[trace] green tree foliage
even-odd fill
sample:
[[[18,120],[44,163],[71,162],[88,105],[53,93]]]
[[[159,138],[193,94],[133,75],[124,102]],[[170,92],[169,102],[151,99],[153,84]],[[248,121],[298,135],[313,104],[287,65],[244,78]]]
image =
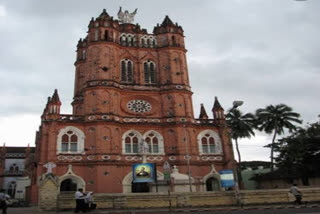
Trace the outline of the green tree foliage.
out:
[[[287,177],[294,177],[301,178],[304,185],[309,185],[308,178],[310,177],[319,176],[320,174],[320,123],[314,123],[309,125],[305,128],[299,128],[291,135],[287,137],[280,139],[275,145],[275,150],[280,154],[276,158],[277,165],[282,172],[286,174]]]
[[[255,135],[254,131],[253,130],[255,122],[255,118],[253,114],[249,113],[244,114],[236,108],[231,108],[228,112],[226,116],[227,123],[231,130],[231,138],[234,139],[238,156],[238,169],[241,169],[241,157],[239,148],[238,143],[238,139],[241,138],[249,138],[253,135]],[[241,173],[237,173],[239,174],[239,182],[243,181],[242,180],[241,177]]]
[[[290,133],[291,132],[295,130],[296,130],[296,125],[295,127],[294,123],[301,123],[302,121],[298,119],[301,116],[297,113],[292,111],[292,108],[284,104],[279,104],[275,106],[271,105],[270,105],[265,108],[257,109],[256,112],[257,124],[256,124],[258,129],[265,132],[269,134],[273,133],[273,136],[271,146],[270,144],[271,150],[271,171],[273,171],[274,155],[274,146],[275,140],[277,135],[279,135],[283,134],[285,129],[288,129]]]

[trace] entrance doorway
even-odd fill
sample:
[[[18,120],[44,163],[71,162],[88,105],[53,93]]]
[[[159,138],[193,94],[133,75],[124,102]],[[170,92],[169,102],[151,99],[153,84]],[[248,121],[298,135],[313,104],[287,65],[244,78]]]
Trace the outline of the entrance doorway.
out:
[[[206,185],[206,190],[209,191],[220,191],[220,181],[217,179],[213,177],[212,177],[208,179],[207,178]]]
[[[132,183],[131,188],[132,193],[137,193],[150,192],[150,189],[148,183]]]
[[[70,179],[67,179],[63,181],[60,186],[60,190],[61,192],[66,191],[77,191],[77,184],[74,180]]]

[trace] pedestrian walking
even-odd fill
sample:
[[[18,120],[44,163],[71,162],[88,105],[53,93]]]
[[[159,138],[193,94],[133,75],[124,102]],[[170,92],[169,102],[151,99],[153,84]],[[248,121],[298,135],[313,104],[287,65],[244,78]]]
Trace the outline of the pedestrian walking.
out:
[[[82,188],[79,188],[77,192],[76,190],[75,196],[76,204],[75,213],[78,213],[79,211],[86,212],[85,201],[86,194],[84,193]]]
[[[89,211],[96,209],[96,205],[93,200],[93,192],[88,192],[85,198],[86,210]]]
[[[0,192],[0,209],[2,209],[2,214],[7,214],[7,205],[8,201],[10,198],[10,196],[6,194],[5,193],[3,189],[1,189]]]
[[[300,190],[297,186],[297,184],[293,184],[293,186],[291,187],[289,192],[293,194],[294,195],[296,200],[295,199],[294,204],[298,204],[301,205],[302,195],[301,191]]]

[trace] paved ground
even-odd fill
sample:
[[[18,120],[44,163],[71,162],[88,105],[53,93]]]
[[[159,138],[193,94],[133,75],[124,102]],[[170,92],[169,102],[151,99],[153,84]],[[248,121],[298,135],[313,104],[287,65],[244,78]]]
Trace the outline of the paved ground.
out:
[[[290,205],[268,206],[256,206],[240,208],[241,207],[233,207],[227,208],[229,207],[219,208],[181,208],[172,210],[164,209],[157,209],[135,210],[98,210],[89,213],[96,214],[156,214],[165,214],[169,213],[176,214],[182,213],[203,214],[207,214],[211,213],[220,214],[320,214],[320,204],[313,204],[315,205],[294,206]],[[26,208],[8,208],[8,214],[35,214],[39,213],[44,214],[56,214],[54,213],[63,214],[70,214],[74,211],[52,212],[43,212],[39,211],[36,207],[28,207]]]

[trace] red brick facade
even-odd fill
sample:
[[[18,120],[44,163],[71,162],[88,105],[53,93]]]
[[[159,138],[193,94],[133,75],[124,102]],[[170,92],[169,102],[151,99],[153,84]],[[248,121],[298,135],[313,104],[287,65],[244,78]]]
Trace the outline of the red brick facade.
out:
[[[193,179],[205,184],[204,176],[208,179],[212,163],[217,170],[233,168],[234,161],[231,142],[228,136],[228,130],[225,123],[223,109],[216,98],[213,110],[214,119],[209,119],[202,106],[200,119],[195,119],[192,104],[192,95],[189,79],[183,31],[182,27],[173,23],[168,16],[154,28],[153,34],[149,34],[137,24],[121,23],[103,11],[99,17],[90,21],[88,33],[85,39],[80,39],[77,48],[77,59],[75,63],[75,82],[73,106],[73,112],[70,116],[60,114],[61,103],[57,91],[50,97],[42,115],[42,122],[36,138],[36,149],[37,167],[35,168],[36,176],[33,180],[33,202],[37,197],[37,179],[47,170],[42,166],[50,161],[57,164],[52,173],[60,178],[59,182],[76,175],[75,181],[89,191],[119,193],[129,191],[124,189],[124,178],[130,176],[132,164],[141,162],[141,156],[137,151],[137,143],[144,141],[148,143],[150,152],[147,156],[147,162],[157,163],[159,174],[163,171],[162,166],[165,161],[178,166],[180,173],[188,174],[186,156],[190,155],[190,169]],[[68,178],[67,170],[72,164],[72,174]]]

